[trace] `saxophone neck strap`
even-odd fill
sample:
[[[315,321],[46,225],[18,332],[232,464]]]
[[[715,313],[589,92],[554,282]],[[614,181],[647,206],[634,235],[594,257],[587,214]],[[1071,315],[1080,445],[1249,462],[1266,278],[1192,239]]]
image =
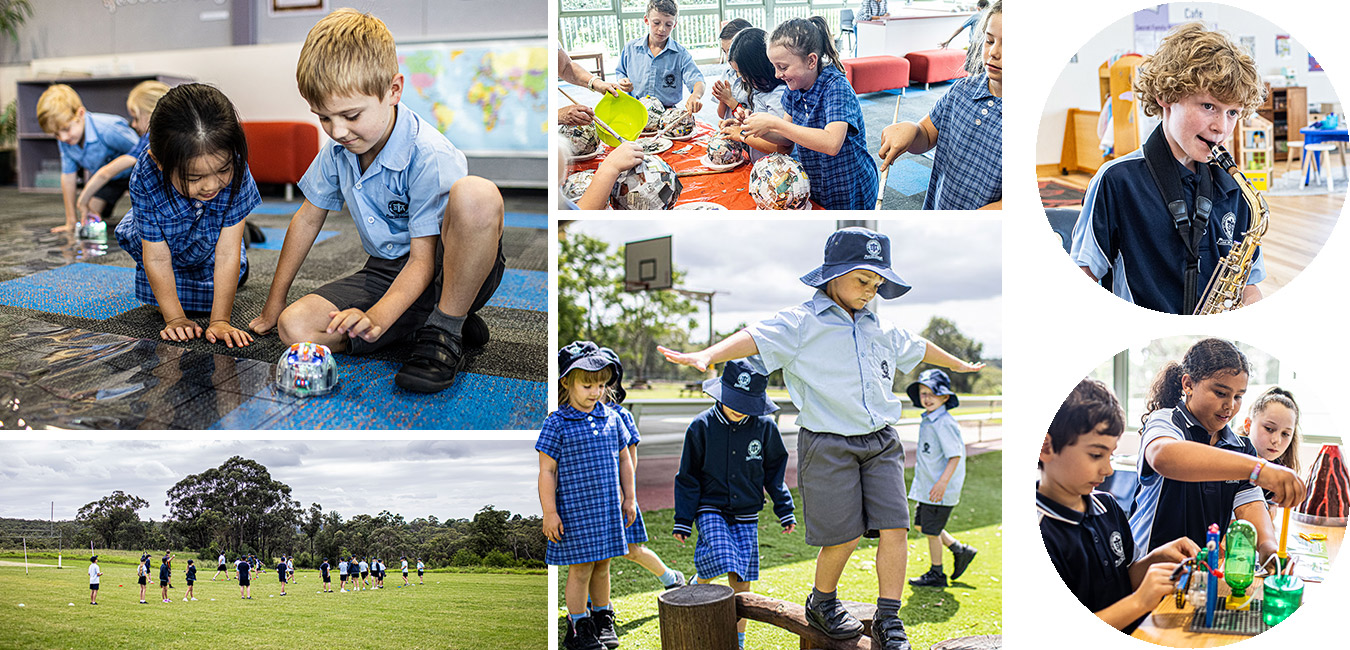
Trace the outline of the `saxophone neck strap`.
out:
[[[1192,313],[1199,299],[1199,244],[1206,231],[1213,204],[1214,184],[1208,163],[1201,163],[1196,170],[1197,184],[1194,212],[1191,211],[1186,201],[1178,162],[1173,155],[1159,124],[1143,146],[1143,156],[1147,167],[1160,193],[1186,252],[1184,271],[1183,314]]]

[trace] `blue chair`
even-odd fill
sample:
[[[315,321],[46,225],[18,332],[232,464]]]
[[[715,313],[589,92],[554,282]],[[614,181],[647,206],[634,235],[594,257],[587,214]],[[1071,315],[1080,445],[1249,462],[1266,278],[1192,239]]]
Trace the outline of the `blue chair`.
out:
[[[854,11],[850,9],[840,9],[840,38],[847,34],[849,40],[850,50],[856,58],[856,44],[854,20]]]
[[[1056,235],[1060,237],[1062,245],[1065,251],[1070,252],[1073,228],[1080,214],[1080,210],[1067,208],[1047,208],[1046,213],[1049,222]]]

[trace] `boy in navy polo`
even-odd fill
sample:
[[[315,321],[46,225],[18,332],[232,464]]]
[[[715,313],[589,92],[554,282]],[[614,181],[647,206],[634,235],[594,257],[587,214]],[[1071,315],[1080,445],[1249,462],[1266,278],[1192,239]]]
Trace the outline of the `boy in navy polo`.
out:
[[[1252,114],[1263,101],[1264,88],[1254,59],[1223,34],[1206,30],[1200,22],[1179,26],[1163,39],[1158,51],[1140,64],[1133,90],[1146,115],[1161,117],[1161,123],[1141,148],[1104,164],[1089,184],[1082,211],[1073,232],[1071,258],[1090,277],[1126,301],[1163,313],[1190,314],[1219,261],[1247,231],[1252,213],[1235,180],[1217,166],[1207,164],[1212,146],[1227,141],[1238,121]],[[1242,298],[1245,305],[1262,298],[1257,284],[1266,277],[1263,256],[1258,248]],[[1187,267],[1194,265],[1194,294],[1185,296]],[[1169,212],[1168,204],[1176,202],[1179,214]]]
[[[237,577],[241,591],[241,599],[251,599],[251,580],[250,582],[251,567],[246,556],[241,556],[235,565]]]
[[[162,594],[162,602],[167,604],[171,602],[167,594],[171,571],[169,564],[169,556],[162,556],[162,563],[159,572],[159,577]]]
[[[184,602],[190,601],[196,601],[194,590],[194,584],[196,580],[197,568],[193,560],[189,558],[185,577],[187,588],[184,598]]]
[[[658,347],[669,361],[705,370],[713,363],[758,355],[748,360],[762,375],[781,368],[793,402],[799,407],[798,478],[803,504],[806,543],[820,547],[812,592],[806,603],[809,623],[832,638],[845,639],[860,635],[864,625],[840,604],[835,590],[849,558],[865,531],[878,531],[877,570],[879,589],[872,637],[884,650],[908,650],[910,646],[898,614],[905,581],[909,519],[903,476],[903,449],[892,424],[900,419],[903,402],[891,391],[895,373],[908,372],[921,361],[961,372],[977,372],[985,364],[960,360],[924,338],[880,320],[867,306],[878,293],[884,299],[898,298],[911,288],[892,269],[888,236],[855,226],[832,233],[826,243],[823,264],[800,279],[817,290],[811,299],[743,330],[706,349],[688,354]]]
[[[767,489],[784,534],[795,531],[792,497],[785,482],[788,455],[778,429],[769,414],[779,409],[766,395],[767,377],[754,372],[749,364],[739,360],[726,362],[721,379],[706,379],[702,389],[718,403],[692,420],[686,433],[679,471],[675,479],[675,513],[673,535],[683,544],[697,524],[698,536],[695,551],[695,564],[701,584],[726,573],[730,586],[738,593],[749,591],[759,572],[758,516]],[[737,621],[740,648],[745,648],[746,619]]]
[[[689,51],[670,37],[677,23],[678,7],[674,0],[649,0],[644,19],[649,28],[649,34],[627,43],[621,51],[616,73],[620,77],[619,89],[638,97],[653,96],[668,108],[678,103],[681,95],[681,84],[691,92],[685,102],[684,108],[695,115],[702,107],[701,100],[705,90],[705,81]]]
[[[330,564],[328,558],[325,557],[321,565],[321,576],[323,584],[323,592],[328,593],[332,593],[331,585]]]
[[[952,579],[960,578],[976,554],[976,549],[957,540],[944,529],[959,499],[965,476],[965,448],[960,426],[948,411],[959,406],[959,398],[951,389],[951,379],[939,369],[930,369],[922,372],[906,389],[913,405],[926,410],[921,419],[918,441],[918,455],[909,495],[916,500],[915,520],[927,538],[931,561],[930,570],[922,576],[909,580],[910,584],[917,587],[946,587],[947,579],[942,567],[942,549],[945,545],[954,555]]]
[[[983,17],[979,31],[983,34],[981,53],[983,71],[955,82],[920,123],[902,122],[890,125],[883,130],[883,141],[878,154],[883,160],[880,170],[884,172],[901,153],[921,154],[935,148],[930,181],[922,209],[957,210],[1000,209],[1002,182],[1002,88],[1001,30],[1002,1],[996,0]]]
[[[1051,423],[1038,457],[1042,476],[1037,486],[1037,507],[1040,530],[1053,566],[1072,592],[1087,608],[1108,624],[1129,634],[1173,589],[1171,574],[1179,562],[1195,556],[1200,548],[1189,538],[1181,537],[1134,561],[1134,545],[1126,516],[1111,494],[1094,489],[1113,473],[1110,460],[1124,427],[1124,416],[1114,395],[1100,382],[1084,378],[1065,400]]]
[[[308,34],[296,67],[299,90],[333,142],[321,150],[298,185],[307,199],[292,219],[264,309],[249,327],[261,335],[275,327],[285,345],[308,340],[353,354],[368,354],[388,345],[416,339],[409,357],[394,379],[405,390],[428,393],[448,388],[471,352],[487,344],[489,331],[479,312],[497,289],[506,267],[502,244],[504,211],[500,193],[492,181],[467,175],[466,157],[429,123],[400,102],[404,86],[392,35],[377,17],[342,8],[323,17]],[[287,306],[287,292],[329,213],[345,205],[354,218],[368,260],[360,271],[319,288]]]
[[[281,585],[281,591],[279,595],[283,596],[286,595],[287,573],[288,567],[284,557],[280,559],[276,569],[278,574],[278,578]]]

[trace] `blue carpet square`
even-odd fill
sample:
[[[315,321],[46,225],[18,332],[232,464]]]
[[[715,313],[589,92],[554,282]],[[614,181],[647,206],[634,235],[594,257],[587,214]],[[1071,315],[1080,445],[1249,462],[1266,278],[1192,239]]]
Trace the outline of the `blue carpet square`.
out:
[[[273,202],[270,201],[262,203],[253,210],[251,214],[282,215],[293,215],[301,206],[302,202]]]
[[[134,295],[134,269],[84,263],[76,263],[0,283],[0,304],[57,314],[95,319],[106,319],[126,312],[143,304]]]
[[[364,429],[377,430],[430,429],[457,430],[538,429],[547,409],[547,383],[462,372],[451,387],[440,393],[429,395],[407,392],[393,385],[393,377],[401,366],[397,363],[338,355],[339,388],[331,394],[299,400],[268,386],[214,424],[213,429]]]
[[[506,269],[499,287],[486,305],[500,307],[536,311],[547,311],[547,272],[515,269]]]
[[[280,250],[282,249],[287,229],[280,228],[260,227],[266,238],[264,242],[251,244],[250,247],[255,249],[270,250]],[[340,231],[322,230],[318,233],[314,243],[317,244],[337,235]]]
[[[887,186],[898,191],[905,196],[912,196],[926,191],[930,182],[931,168],[909,159],[898,159],[892,163],[887,179]]]
[[[507,212],[504,216],[504,225],[507,227],[541,229],[547,229],[548,221],[546,214],[532,213],[523,213]]]

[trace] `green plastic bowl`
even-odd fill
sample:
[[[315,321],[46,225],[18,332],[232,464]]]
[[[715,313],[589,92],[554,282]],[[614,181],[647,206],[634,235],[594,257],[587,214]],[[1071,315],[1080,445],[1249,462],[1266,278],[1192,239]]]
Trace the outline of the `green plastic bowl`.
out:
[[[594,112],[597,118],[605,123],[626,140],[635,140],[647,123],[648,115],[647,108],[639,101],[626,93],[620,92],[617,97],[607,93],[595,107]],[[597,134],[604,143],[612,147],[621,144],[603,128],[597,125]]]

